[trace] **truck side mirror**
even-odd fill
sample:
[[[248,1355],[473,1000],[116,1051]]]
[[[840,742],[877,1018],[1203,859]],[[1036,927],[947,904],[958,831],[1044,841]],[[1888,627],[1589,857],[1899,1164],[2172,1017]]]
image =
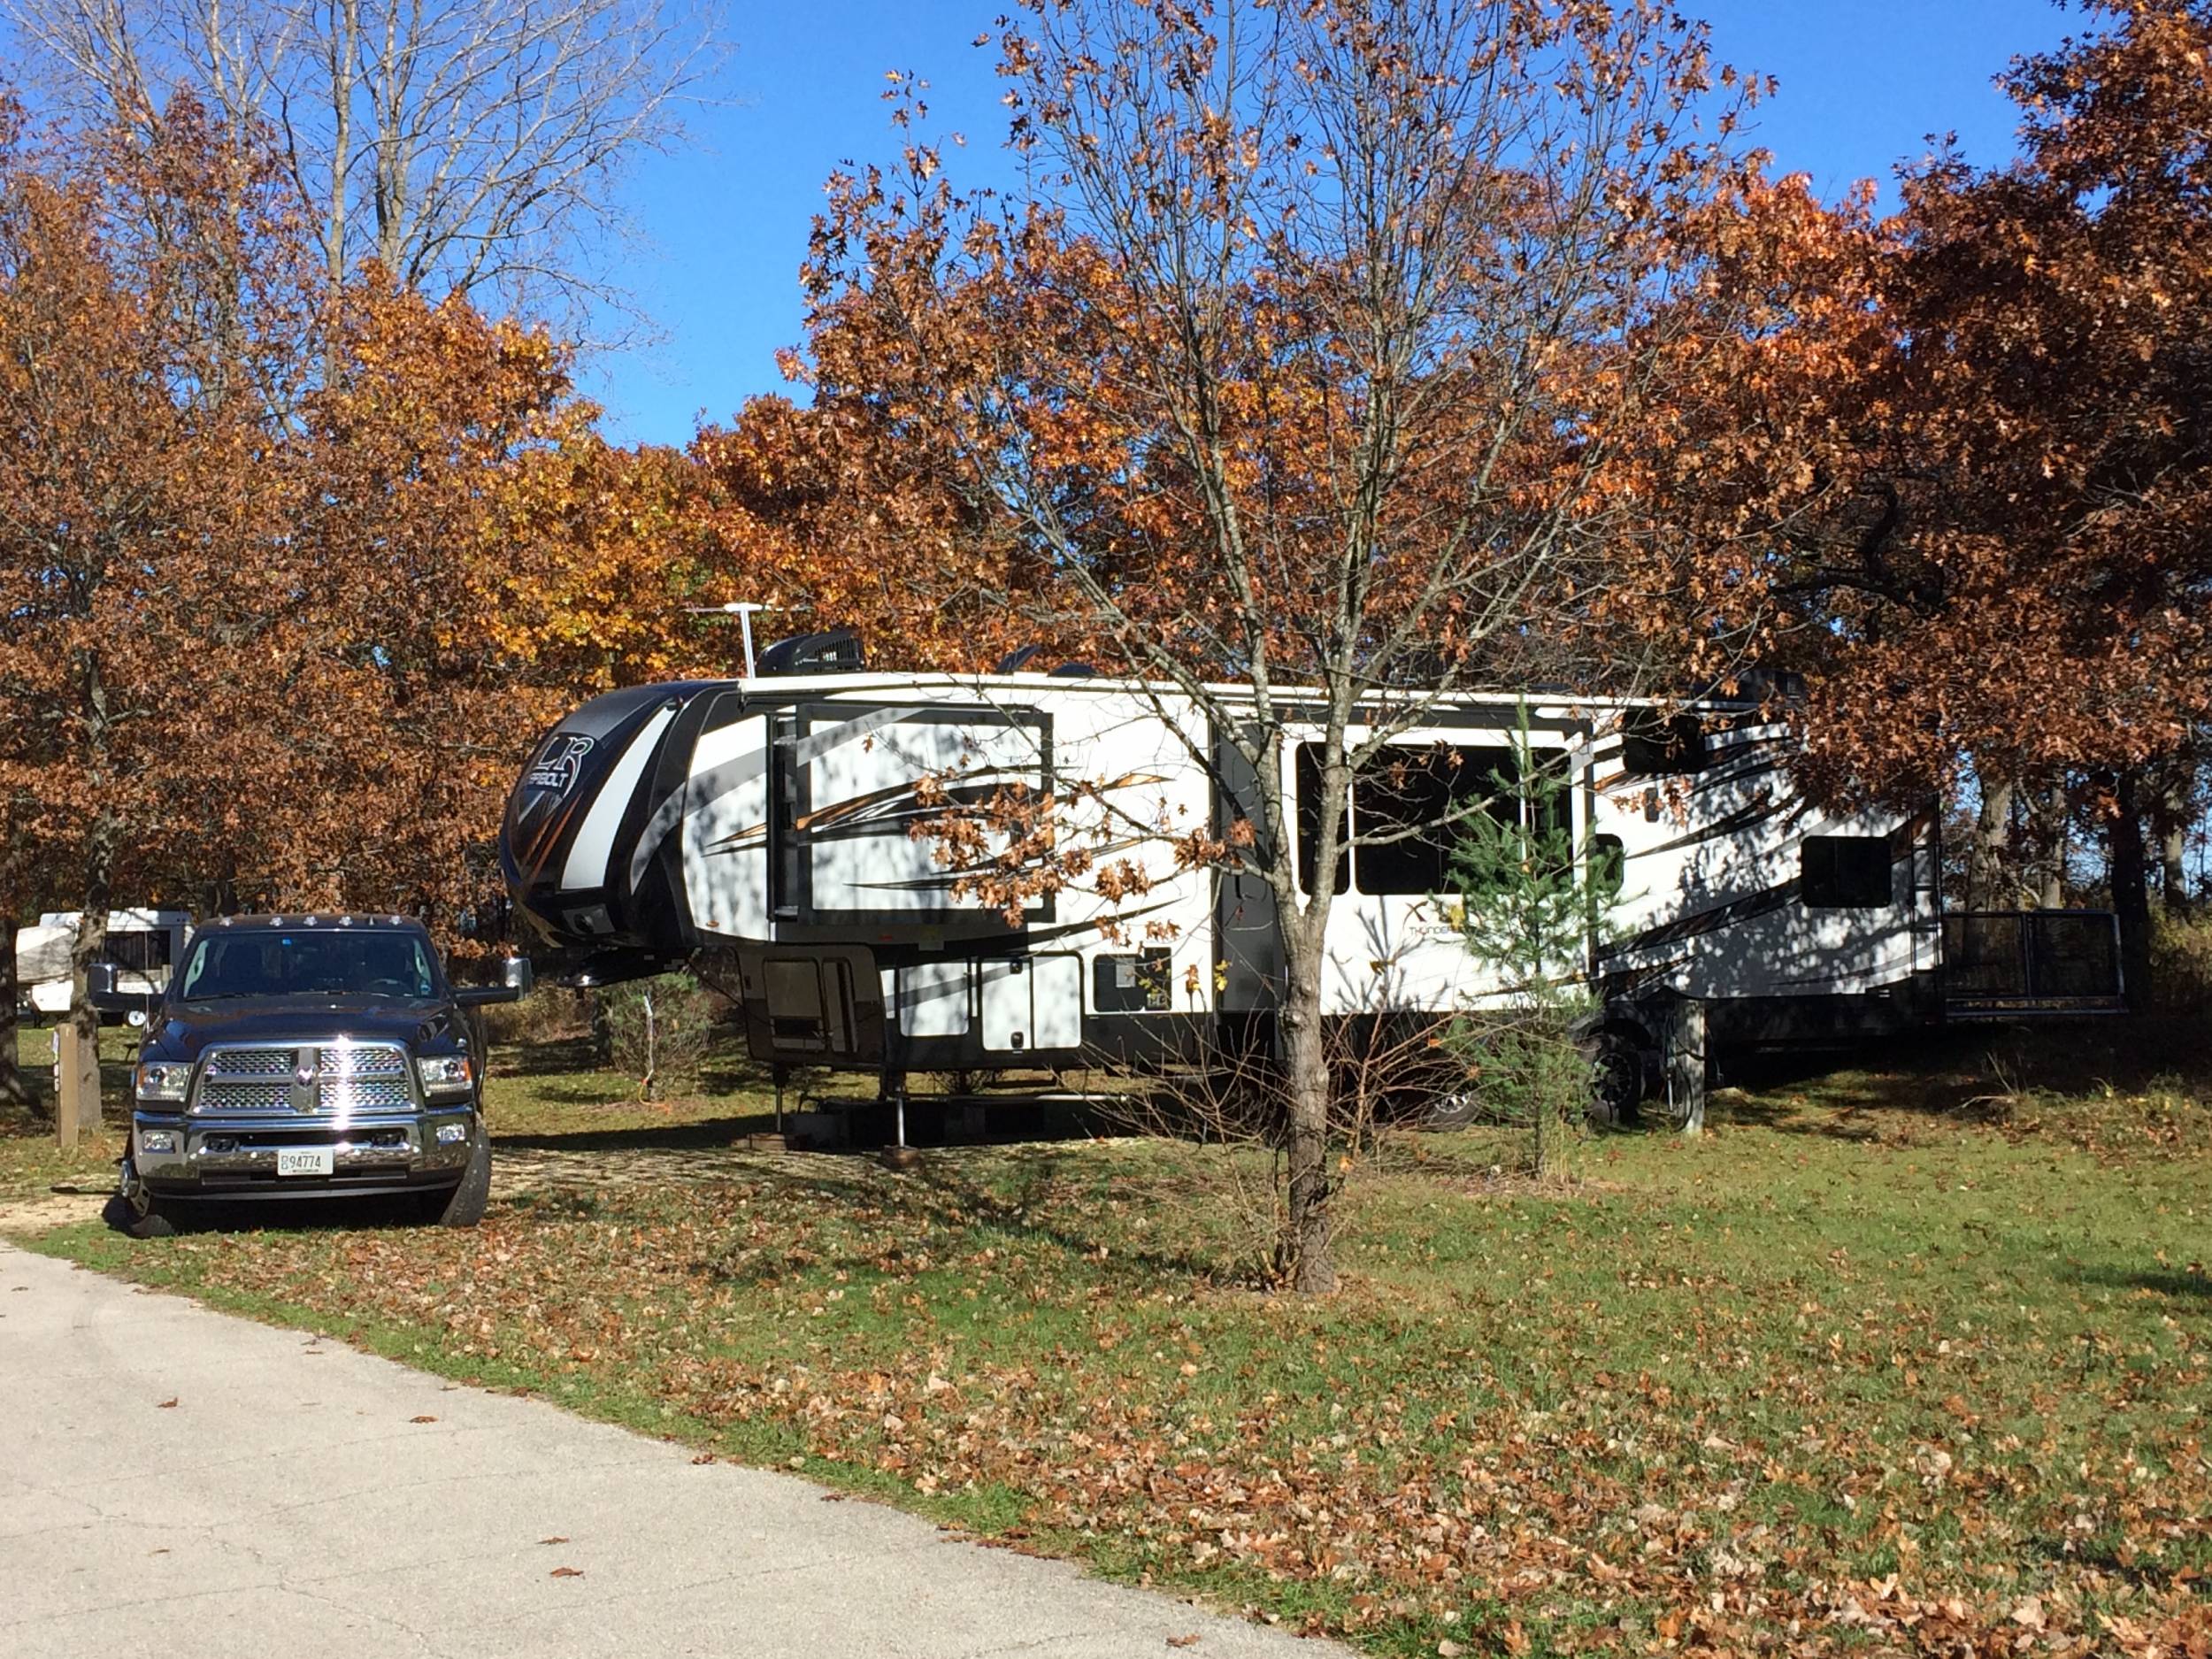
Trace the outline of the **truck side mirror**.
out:
[[[514,992],[518,996],[527,994],[534,988],[534,970],[529,958],[516,956],[503,959],[502,965],[502,983],[504,987]]]

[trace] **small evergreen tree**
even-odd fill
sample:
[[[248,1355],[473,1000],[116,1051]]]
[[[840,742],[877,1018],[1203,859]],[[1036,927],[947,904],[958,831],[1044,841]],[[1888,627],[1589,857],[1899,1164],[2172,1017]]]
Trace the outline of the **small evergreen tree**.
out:
[[[1602,935],[1620,887],[1620,871],[1592,844],[1575,845],[1565,756],[1540,754],[1532,744],[1525,703],[1517,719],[1511,774],[1494,774],[1489,810],[1466,819],[1449,865],[1454,892],[1445,901],[1471,956],[1484,969],[1489,1000],[1455,1020],[1449,1043],[1476,1088],[1499,1119],[1530,1125],[1532,1170],[1540,1177],[1556,1169],[1568,1128],[1585,1118],[1591,1105],[1592,1075],[1578,1027],[1596,1004],[1586,974],[1592,945]]]

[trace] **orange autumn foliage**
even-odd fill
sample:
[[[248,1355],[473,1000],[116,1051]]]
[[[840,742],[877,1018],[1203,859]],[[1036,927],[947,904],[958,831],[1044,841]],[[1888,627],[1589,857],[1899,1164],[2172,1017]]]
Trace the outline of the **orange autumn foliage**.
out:
[[[371,266],[331,289],[265,162],[227,146],[188,104],[170,111],[150,145],[114,139],[92,150],[34,145],[13,123],[0,163],[0,403],[11,416],[0,470],[12,512],[0,525],[0,696],[10,717],[0,774],[9,802],[9,882],[17,899],[68,903],[96,890],[210,908],[324,904],[416,910],[448,930],[497,892],[488,850],[513,768],[541,727],[592,689],[722,665],[721,646],[682,607],[720,590],[690,558],[685,463],[672,451],[617,449],[595,432],[596,411],[571,389],[567,352],[541,333],[399,289]]]

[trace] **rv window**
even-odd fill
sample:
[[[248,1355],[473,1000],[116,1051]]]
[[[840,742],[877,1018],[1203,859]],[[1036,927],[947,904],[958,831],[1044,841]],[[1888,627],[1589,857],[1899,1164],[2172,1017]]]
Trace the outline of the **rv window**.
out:
[[[1171,1010],[1171,954],[1164,949],[1147,949],[1137,955],[1102,956],[1094,959],[1094,1009],[1101,1013],[1136,1013]]]
[[[1310,894],[1316,890],[1316,869],[1321,806],[1321,784],[1322,745],[1312,743],[1298,745],[1294,762],[1299,879],[1302,890]],[[1348,854],[1339,853],[1333,891],[1340,895],[1348,890],[1351,878]],[[1340,835],[1348,833],[1348,821],[1340,828]]]
[[[1618,899],[1625,885],[1625,852],[1624,841],[1617,835],[1601,833],[1592,838],[1588,879],[1591,888],[1603,899]]]
[[[1623,765],[1628,772],[1652,775],[1678,775],[1700,772],[1708,765],[1709,755],[1702,725],[1695,715],[1683,714],[1663,718],[1656,710],[1643,710],[1630,716],[1624,729]]]
[[[1364,771],[1355,784],[1354,826],[1359,835],[1388,835],[1406,830],[1419,832],[1402,839],[1358,848],[1355,854],[1356,882],[1361,893],[1380,895],[1424,895],[1446,890],[1451,849],[1464,835],[1464,812],[1486,800],[1486,810],[1494,816],[1517,811],[1509,780],[1514,771],[1514,753],[1509,749],[1409,748],[1401,759]]]
[[[111,930],[106,938],[104,959],[122,968],[145,972],[172,965],[172,935],[167,930]]]
[[[1809,836],[1801,842],[1801,893],[1803,902],[1810,908],[1881,908],[1892,903],[1892,861],[1887,837]]]
[[[1362,894],[1382,896],[1422,896],[1448,890],[1452,849],[1464,836],[1467,810],[1478,802],[1490,816],[1510,815],[1517,810],[1510,779],[1516,767],[1511,749],[1408,745],[1401,758],[1364,771],[1356,780],[1347,834],[1388,836],[1405,830],[1417,833],[1356,849],[1349,857],[1340,855],[1333,891],[1341,894],[1355,883]],[[1295,757],[1300,883],[1304,891],[1313,892],[1319,816],[1321,745],[1303,744]],[[1565,781],[1548,778],[1535,806],[1539,832],[1566,828],[1571,810]]]

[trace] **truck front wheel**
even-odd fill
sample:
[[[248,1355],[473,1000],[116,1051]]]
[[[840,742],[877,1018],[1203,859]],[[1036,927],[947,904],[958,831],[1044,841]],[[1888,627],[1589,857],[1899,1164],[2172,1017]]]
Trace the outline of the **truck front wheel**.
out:
[[[119,1191],[107,1201],[103,1217],[111,1228],[133,1238],[144,1240],[173,1236],[178,1230],[172,1217],[163,1211],[126,1162]]]
[[[462,1180],[450,1190],[433,1194],[426,1207],[429,1218],[440,1225],[459,1228],[472,1228],[480,1221],[487,1207],[490,1187],[492,1160],[488,1131],[480,1114],[472,1122],[471,1156]]]

